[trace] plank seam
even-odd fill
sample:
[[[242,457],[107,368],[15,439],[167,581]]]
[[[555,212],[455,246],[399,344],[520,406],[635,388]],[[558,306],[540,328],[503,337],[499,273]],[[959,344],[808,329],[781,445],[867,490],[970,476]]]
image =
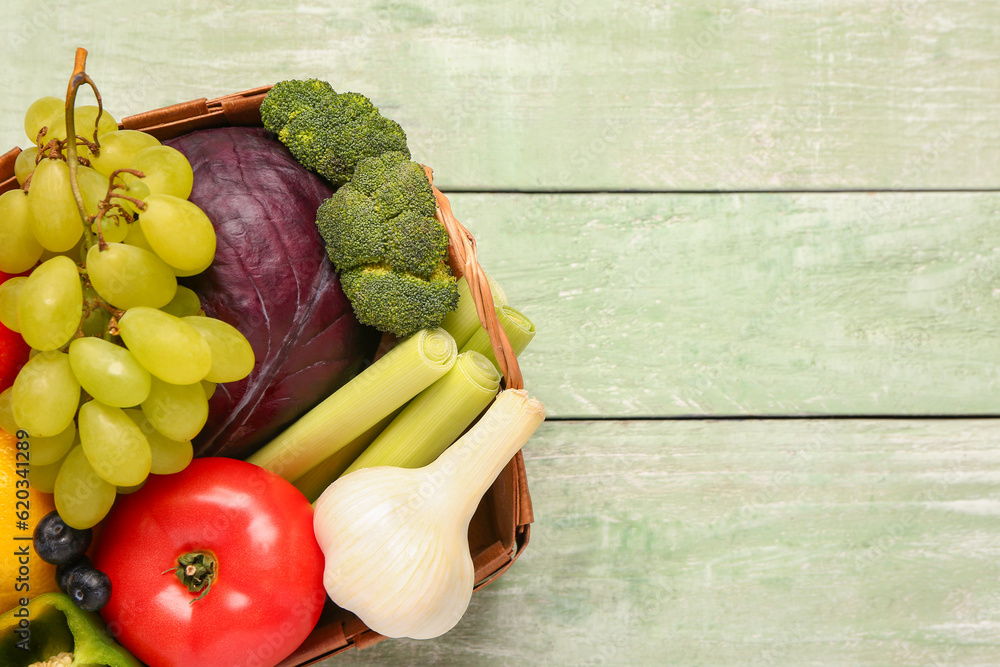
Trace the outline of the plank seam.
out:
[[[440,189],[444,194],[497,195],[566,195],[570,196],[585,195],[711,195],[734,194],[952,194],[988,194],[1000,192],[1000,188],[954,188],[892,189],[743,189],[729,190],[663,190],[629,189],[481,189],[454,187]]]
[[[952,414],[937,415],[933,414],[909,415],[887,414],[828,414],[806,415],[682,415],[660,416],[556,416],[546,417],[547,422],[625,421],[792,421],[866,420],[928,421],[933,420],[941,420],[950,421],[1000,419],[1000,414],[990,413],[971,413],[958,415]]]

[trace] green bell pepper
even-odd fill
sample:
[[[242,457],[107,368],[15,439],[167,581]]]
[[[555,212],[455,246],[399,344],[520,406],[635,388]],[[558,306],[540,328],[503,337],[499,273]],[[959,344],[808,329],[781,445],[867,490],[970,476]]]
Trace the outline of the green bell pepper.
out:
[[[68,596],[58,593],[45,593],[29,600],[27,606],[17,606],[0,617],[0,663],[6,667],[30,667],[34,665],[46,665],[60,654],[71,654],[72,660],[54,663],[75,667],[142,667],[139,662],[109,635],[99,614],[78,609]]]

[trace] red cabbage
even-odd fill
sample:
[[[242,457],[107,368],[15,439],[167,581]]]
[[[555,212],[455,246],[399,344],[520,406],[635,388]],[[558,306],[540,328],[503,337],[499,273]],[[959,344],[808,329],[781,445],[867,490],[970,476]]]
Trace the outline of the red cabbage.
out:
[[[378,345],[379,333],[357,322],[315,226],[315,210],[332,193],[332,186],[301,166],[282,144],[261,128],[221,128],[198,131],[164,142],[185,154],[194,169],[194,187],[190,199],[208,215],[216,229],[218,244],[213,265],[203,273],[181,281],[200,295],[205,313],[232,324],[247,337],[257,357],[253,372],[242,381],[218,385],[210,403],[208,424],[195,441],[195,455],[245,458],[353,376]]]

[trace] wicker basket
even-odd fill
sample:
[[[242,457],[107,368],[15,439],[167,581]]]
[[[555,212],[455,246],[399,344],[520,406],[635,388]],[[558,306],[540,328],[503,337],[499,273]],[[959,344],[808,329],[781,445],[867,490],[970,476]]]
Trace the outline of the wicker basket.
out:
[[[518,453],[507,465],[482,500],[470,524],[469,539],[478,590],[500,576],[519,556],[527,545],[533,516],[522,455]],[[164,140],[202,129],[230,126],[262,126],[259,107],[270,85],[210,100],[204,98],[126,117],[119,124],[121,128],[142,130]],[[454,218],[447,198],[435,186],[434,191],[438,206],[437,216],[446,227],[450,236],[449,263],[456,276],[466,276],[482,322],[489,334],[507,388],[523,388],[523,379],[509,342],[497,322],[489,287],[476,258],[475,238]],[[278,667],[288,667],[309,665],[352,647],[365,648],[386,638],[369,629],[352,613],[337,608],[329,602],[318,625],[301,646]],[[21,149],[15,148],[0,157],[0,193],[18,187],[14,174],[14,162]]]

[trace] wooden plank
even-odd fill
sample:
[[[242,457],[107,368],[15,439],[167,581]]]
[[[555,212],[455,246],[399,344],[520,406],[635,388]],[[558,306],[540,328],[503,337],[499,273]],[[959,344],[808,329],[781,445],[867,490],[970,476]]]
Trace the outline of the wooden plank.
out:
[[[876,195],[802,195],[454,196],[456,210],[478,236],[484,264],[508,289],[512,301],[537,322],[540,333],[521,359],[529,385],[559,417],[604,416],[850,414],[996,414],[997,349],[994,343],[1000,261],[996,224],[1000,194],[884,194]]]
[[[642,2],[613,5],[597,0],[546,0],[528,5],[510,0],[472,5],[454,0],[434,0],[417,5],[364,0],[348,3],[303,2],[292,7],[263,0],[160,3],[123,14],[111,0],[94,0],[69,19],[59,3],[48,1],[7,7],[0,35],[7,46],[0,111],[0,148],[24,144],[20,124],[26,106],[38,96],[64,93],[76,44],[91,49],[89,69],[101,87],[110,111],[123,115],[199,97],[211,97],[286,78],[315,76],[370,96],[408,130],[415,158],[435,167],[443,186],[478,189],[641,189],[646,190],[1000,188],[1000,5],[992,0],[869,2],[865,0],[749,0]]]
[[[595,416],[873,414],[999,414],[1000,347],[995,344],[1000,313],[1000,194],[840,194],[612,195],[457,195],[452,198],[456,214],[477,236],[484,267],[503,283],[512,302],[536,322],[539,332],[522,357],[527,385],[548,404],[552,416]]]
[[[995,519],[1000,511],[1000,422],[988,420],[854,420],[776,421],[547,423],[527,446],[525,456],[536,515],[530,546],[509,572],[475,596],[467,616],[451,633],[427,642],[397,640],[329,660],[328,666],[433,664],[458,667],[516,665],[631,665],[864,666],[995,665],[1000,651],[1000,561]]]

